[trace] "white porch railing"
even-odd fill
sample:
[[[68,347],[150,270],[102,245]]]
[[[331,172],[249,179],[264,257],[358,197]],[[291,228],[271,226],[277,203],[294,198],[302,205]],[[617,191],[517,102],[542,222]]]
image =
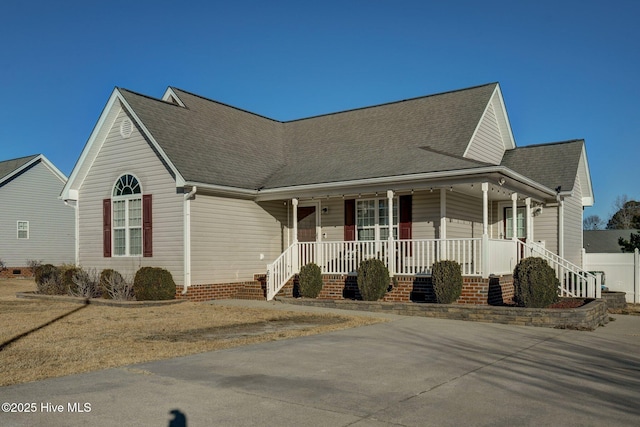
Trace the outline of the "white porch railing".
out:
[[[432,263],[441,260],[454,260],[461,264],[463,276],[482,275],[482,239],[425,239],[423,240],[371,241],[299,242],[290,246],[271,264],[267,265],[267,300],[272,299],[279,291],[300,269],[304,265],[313,262],[319,265],[323,274],[353,274],[364,259],[377,258],[383,261],[388,267],[391,274],[430,274]],[[516,253],[514,248],[511,252]]]
[[[578,266],[564,259],[540,245],[533,243],[525,243],[518,241],[518,251],[517,249],[518,260],[528,257],[539,257],[545,259],[556,272],[556,276],[560,282],[560,296],[588,298],[601,298],[601,288],[600,277],[587,272]]]
[[[599,279],[549,251],[540,245],[511,240],[485,238],[466,239],[434,239],[383,241],[355,241],[301,242],[295,243],[288,248],[272,263],[267,266],[267,299],[271,300],[293,276],[299,272],[301,267],[312,262],[319,265],[323,274],[350,274],[356,271],[361,261],[372,258],[378,258],[384,262],[392,275],[400,274],[405,275],[431,274],[431,268],[434,262],[442,260],[454,260],[460,264],[463,276],[478,276],[487,277],[491,274],[511,274],[518,261],[527,256],[539,256],[546,260],[554,269],[561,284],[561,296],[593,297],[600,298],[600,288]]]

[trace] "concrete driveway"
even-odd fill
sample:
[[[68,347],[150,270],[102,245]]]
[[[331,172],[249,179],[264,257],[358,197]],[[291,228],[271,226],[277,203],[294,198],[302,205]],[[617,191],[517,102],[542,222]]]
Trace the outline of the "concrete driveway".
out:
[[[606,326],[590,332],[394,316],[386,323],[314,336],[260,344],[19,385],[0,388],[1,402],[35,405],[36,413],[0,413],[0,425],[7,426],[386,426],[636,426],[640,424],[640,316],[618,316]]]

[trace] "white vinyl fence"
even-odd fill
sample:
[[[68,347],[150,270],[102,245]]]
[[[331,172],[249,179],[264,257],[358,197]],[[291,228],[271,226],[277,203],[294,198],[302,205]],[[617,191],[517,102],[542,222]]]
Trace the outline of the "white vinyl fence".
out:
[[[583,258],[584,270],[591,272],[595,272],[599,271],[604,272],[604,285],[611,291],[626,292],[626,301],[630,303],[640,303],[640,256],[637,248],[635,253],[583,253]]]

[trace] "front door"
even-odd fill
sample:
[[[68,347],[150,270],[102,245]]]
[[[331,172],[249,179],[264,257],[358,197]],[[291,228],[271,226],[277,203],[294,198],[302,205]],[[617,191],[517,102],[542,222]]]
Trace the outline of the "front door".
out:
[[[297,216],[298,214],[298,223],[297,225],[298,233],[297,237],[299,242],[315,242],[317,239],[317,232],[316,228],[317,224],[316,217],[316,206],[305,206],[303,207],[298,207]]]

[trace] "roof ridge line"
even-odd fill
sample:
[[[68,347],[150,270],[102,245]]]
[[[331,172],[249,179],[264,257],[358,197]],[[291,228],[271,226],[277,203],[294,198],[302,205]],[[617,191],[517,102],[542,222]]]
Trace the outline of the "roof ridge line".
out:
[[[202,99],[202,100],[220,105],[237,110],[238,111],[269,120],[278,123],[283,123],[285,122],[257,113],[219,101],[197,94],[186,90],[184,90],[174,86],[169,86],[171,89],[179,91],[198,98]]]
[[[439,96],[480,88],[493,85],[498,85],[498,82],[491,82],[493,83],[488,83],[465,88],[456,89],[442,92],[403,99],[394,101],[384,102],[383,103],[366,106],[353,108],[345,110],[338,111],[290,120],[283,122],[284,123],[298,122],[300,121],[346,113],[374,108],[403,103],[403,102],[407,102]]]

